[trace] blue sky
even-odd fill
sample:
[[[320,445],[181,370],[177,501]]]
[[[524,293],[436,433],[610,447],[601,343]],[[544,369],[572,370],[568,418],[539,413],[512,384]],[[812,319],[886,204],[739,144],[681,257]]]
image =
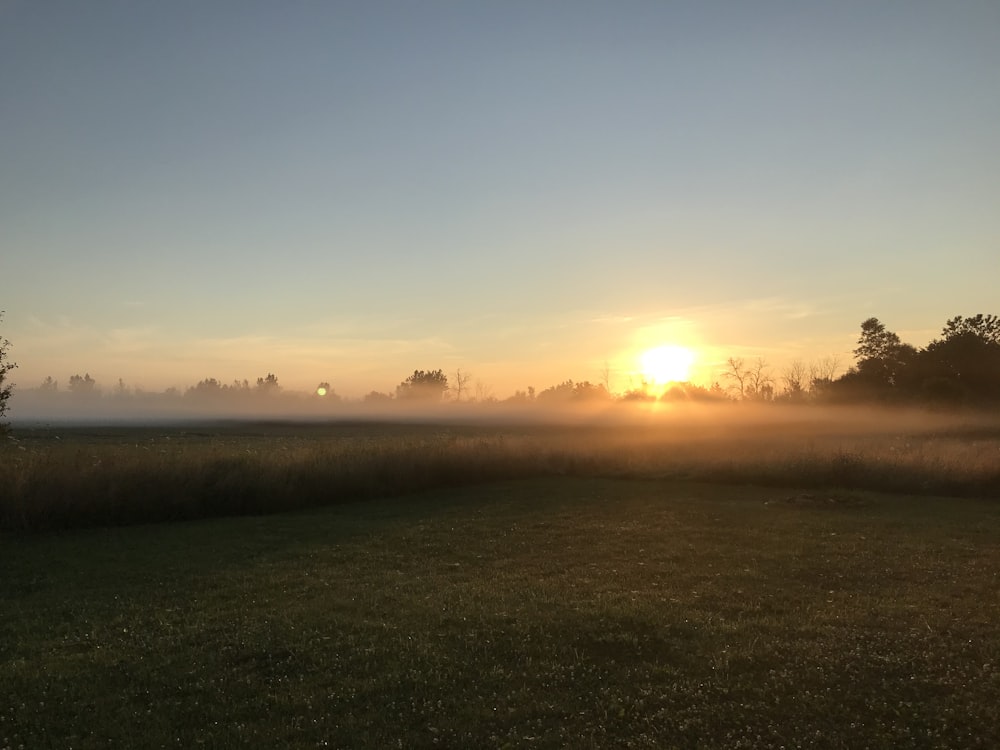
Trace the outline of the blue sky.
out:
[[[687,344],[699,353],[695,379],[708,382],[726,356],[764,357],[775,364],[836,354],[846,368],[861,320],[875,314],[912,344],[923,345],[952,315],[1000,311],[1000,4],[993,2],[493,2],[0,2],[0,303],[22,386],[87,370],[106,386],[118,380],[152,389],[276,373],[285,386],[306,389],[325,379],[347,396],[391,388],[416,368],[466,369],[500,395],[569,378],[596,380],[608,360],[616,388],[626,388],[642,349],[661,343]]]

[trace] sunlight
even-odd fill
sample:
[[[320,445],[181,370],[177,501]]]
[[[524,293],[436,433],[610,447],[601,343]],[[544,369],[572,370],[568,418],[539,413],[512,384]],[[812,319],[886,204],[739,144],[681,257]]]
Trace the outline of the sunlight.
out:
[[[321,397],[325,396],[327,393],[327,388],[323,386],[321,386],[316,389],[316,394]]]
[[[695,355],[693,351],[684,347],[673,345],[664,345],[645,351],[640,357],[640,366],[641,372],[646,381],[653,384],[663,385],[673,382],[687,382],[690,378],[691,368],[695,360]]]

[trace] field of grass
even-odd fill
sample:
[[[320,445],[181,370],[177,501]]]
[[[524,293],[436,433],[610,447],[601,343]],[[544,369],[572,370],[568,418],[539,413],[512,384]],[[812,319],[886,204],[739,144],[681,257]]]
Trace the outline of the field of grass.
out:
[[[1000,504],[987,500],[650,480],[563,476],[497,482],[276,515],[0,536],[0,748],[175,747],[273,747],[994,748],[1000,746]]]
[[[165,427],[80,427],[17,429],[0,447],[0,530],[40,530],[279,512],[443,488],[545,476],[675,478],[794,487],[862,489],[904,493],[1000,498],[1000,423],[915,413],[772,408],[761,413],[732,408],[715,412],[710,409],[619,421],[594,419],[573,424],[448,423],[227,423]]]
[[[16,429],[0,450],[0,748],[125,747],[982,747],[1000,747],[1000,430],[994,422],[926,415],[771,410],[763,421],[751,412],[727,411],[725,421],[705,412],[627,421],[578,420],[574,423],[261,423]]]

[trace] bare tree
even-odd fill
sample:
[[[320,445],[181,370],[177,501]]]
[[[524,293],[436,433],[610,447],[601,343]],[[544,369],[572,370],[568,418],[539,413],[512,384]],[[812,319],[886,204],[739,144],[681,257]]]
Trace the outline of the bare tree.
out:
[[[470,372],[463,372],[461,368],[457,368],[453,375],[453,384],[451,388],[455,395],[455,402],[461,402],[464,395],[468,395],[468,386],[472,376]]]
[[[773,399],[774,393],[774,380],[771,374],[769,365],[762,357],[758,357],[756,361],[747,368],[747,396],[755,399],[768,401]]]
[[[727,389],[731,393],[741,399],[745,398],[746,392],[748,373],[743,358],[739,358],[729,357],[726,362],[727,369],[723,372],[722,377],[731,382]]]
[[[770,372],[770,367],[762,357],[758,357],[753,363],[747,364],[743,358],[730,357],[727,361],[727,368],[723,373],[723,377],[730,382],[728,391],[740,399],[748,399],[771,400],[774,394],[774,380]]]
[[[810,364],[810,385],[818,380],[828,381],[832,381],[840,367],[840,359],[835,355],[830,355],[814,361]]]
[[[811,382],[806,365],[800,360],[793,360],[786,368],[783,372],[782,377],[784,384],[784,396],[791,400],[797,401],[804,398]]]
[[[606,392],[610,394],[612,392],[610,381],[611,369],[608,360],[605,360],[600,371],[600,382],[604,387]]]
[[[490,385],[481,380],[477,380],[475,384],[476,401],[482,403],[495,401],[495,397],[493,389]]]

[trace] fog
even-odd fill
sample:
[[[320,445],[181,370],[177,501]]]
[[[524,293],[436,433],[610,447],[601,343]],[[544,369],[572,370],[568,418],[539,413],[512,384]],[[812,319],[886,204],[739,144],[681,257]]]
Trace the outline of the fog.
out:
[[[413,422],[492,425],[606,425],[633,428],[638,435],[648,428],[654,428],[661,439],[665,433],[677,439],[699,439],[738,434],[774,438],[891,434],[972,429],[1000,429],[1000,414],[966,411],[932,411],[916,408],[893,408],[868,405],[796,405],[772,403],[673,401],[632,402],[613,400],[589,402],[440,402],[393,400],[373,403],[291,393],[233,399],[201,399],[172,394],[88,395],[30,390],[16,393],[10,404],[9,420],[14,431],[19,427],[90,425],[159,425],[224,421],[339,422]]]

